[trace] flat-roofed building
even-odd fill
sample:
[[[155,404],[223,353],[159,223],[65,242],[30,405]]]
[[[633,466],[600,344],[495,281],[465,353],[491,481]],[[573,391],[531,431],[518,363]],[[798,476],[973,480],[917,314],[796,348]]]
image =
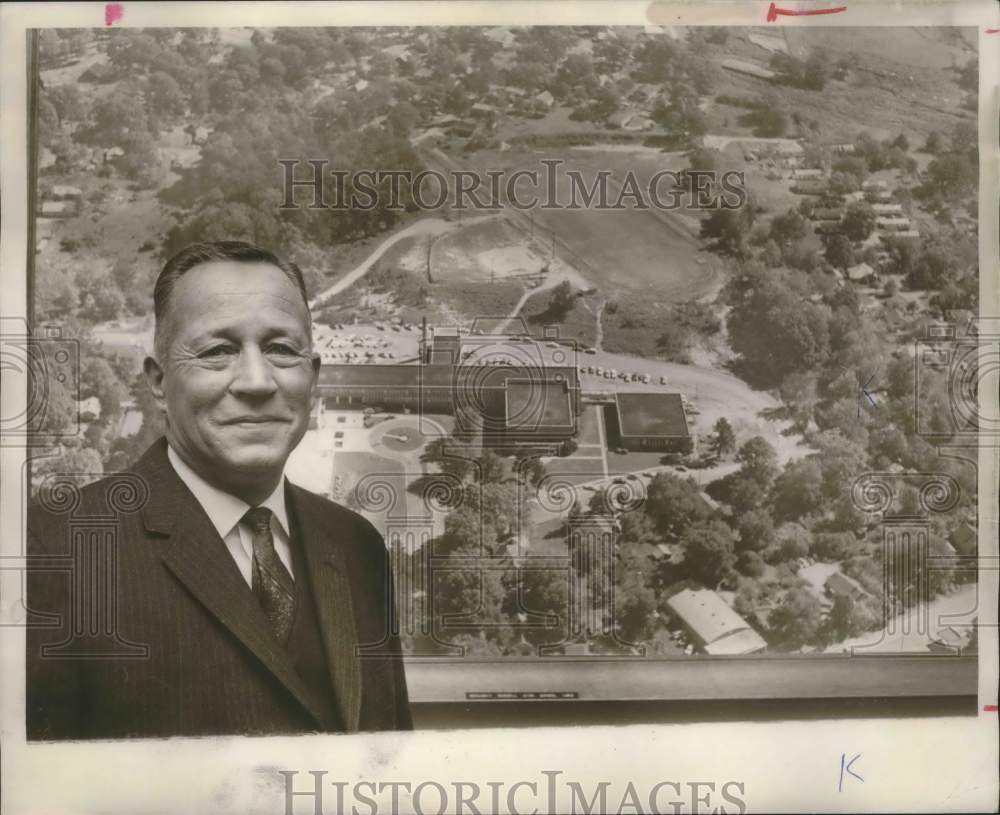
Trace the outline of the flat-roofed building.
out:
[[[664,451],[687,452],[692,449],[693,441],[689,428],[682,398],[678,393],[635,392],[620,392],[615,394],[614,402],[607,412],[609,435],[620,446],[628,450],[639,451]]]
[[[766,643],[761,636],[714,591],[689,582],[674,587],[673,592],[666,601],[666,605],[690,635],[695,646],[704,653],[711,655],[742,655],[760,653],[766,649]]]
[[[334,409],[375,407],[425,413],[442,413],[456,416],[456,433],[477,436],[487,445],[520,444],[560,441],[575,435],[580,402],[578,374],[575,368],[514,366],[393,364],[336,365],[323,365],[320,371],[318,389],[328,408]]]

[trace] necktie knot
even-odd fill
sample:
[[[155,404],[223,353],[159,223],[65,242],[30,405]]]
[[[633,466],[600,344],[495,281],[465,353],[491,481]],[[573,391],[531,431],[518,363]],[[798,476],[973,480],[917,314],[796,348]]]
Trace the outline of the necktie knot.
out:
[[[270,527],[270,522],[272,514],[271,510],[265,507],[253,507],[246,512],[244,516],[244,521],[253,532],[257,534],[267,531]]]

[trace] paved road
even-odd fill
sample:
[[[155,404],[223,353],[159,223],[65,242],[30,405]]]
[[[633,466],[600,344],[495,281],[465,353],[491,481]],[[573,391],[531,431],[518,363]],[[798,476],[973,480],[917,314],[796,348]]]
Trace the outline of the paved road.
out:
[[[315,309],[334,296],[348,288],[370,271],[374,264],[387,250],[400,241],[406,238],[417,235],[439,235],[457,228],[456,223],[436,218],[429,218],[416,221],[405,228],[389,236],[358,266],[321,293],[317,294],[309,304],[310,308]]]

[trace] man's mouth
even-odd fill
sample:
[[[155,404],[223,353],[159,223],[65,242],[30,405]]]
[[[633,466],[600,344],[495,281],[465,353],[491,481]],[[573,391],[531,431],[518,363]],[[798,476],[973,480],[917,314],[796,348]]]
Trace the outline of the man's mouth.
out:
[[[235,425],[239,426],[248,425],[258,425],[280,423],[289,423],[288,419],[283,417],[267,416],[241,416],[222,422],[223,425]]]

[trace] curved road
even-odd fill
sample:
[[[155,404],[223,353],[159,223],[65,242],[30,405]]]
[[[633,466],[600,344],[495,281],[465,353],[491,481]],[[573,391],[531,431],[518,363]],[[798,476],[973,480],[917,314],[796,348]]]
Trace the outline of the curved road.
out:
[[[491,217],[487,215],[474,218],[466,218],[462,223],[436,218],[424,218],[413,223],[383,240],[363,262],[316,296],[308,303],[311,309],[316,308],[332,297],[348,288],[369,272],[375,263],[394,245],[405,238],[421,235],[439,235],[471,225]]]

